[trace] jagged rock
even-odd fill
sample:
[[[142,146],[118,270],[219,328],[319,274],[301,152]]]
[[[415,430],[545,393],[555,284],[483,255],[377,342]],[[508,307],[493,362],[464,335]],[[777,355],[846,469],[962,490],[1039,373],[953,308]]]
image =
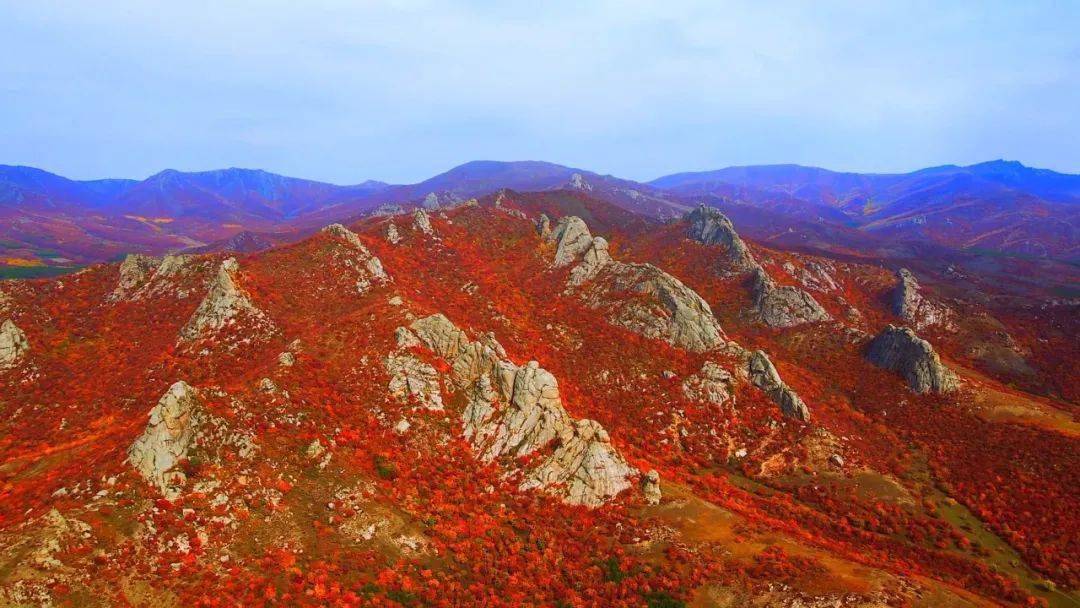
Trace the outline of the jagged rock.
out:
[[[130,298],[141,286],[148,282],[152,275],[161,265],[162,260],[149,256],[140,254],[128,254],[120,265],[118,285],[108,297],[108,301],[116,301]]]
[[[573,263],[592,246],[592,236],[586,224],[581,218],[573,216],[562,217],[547,238],[557,244],[556,254],[553,263],[555,267],[564,267]]]
[[[608,242],[603,237],[593,237],[589,247],[584,253],[580,263],[571,269],[568,285],[578,286],[594,278],[611,259],[608,249]]]
[[[868,360],[879,367],[898,373],[905,379],[912,390],[918,393],[934,392],[943,393],[955,390],[958,385],[958,380],[954,373],[942,364],[937,354],[927,341],[918,337],[911,329],[888,325],[871,341],[866,354]]]
[[[248,340],[258,336],[261,330],[272,327],[272,324],[264,313],[253,304],[248,294],[239,287],[235,276],[240,267],[234,257],[223,261],[207,294],[180,333],[180,341],[192,341],[200,339],[234,324],[241,319],[245,319],[255,325],[254,332],[246,332],[243,337],[237,336],[233,339]]]
[[[279,354],[278,359],[279,365],[283,367],[292,367],[295,363],[295,355],[290,352],[286,351]]]
[[[425,197],[421,204],[424,209],[436,209],[440,207],[440,203],[438,195],[434,192],[429,192]]]
[[[662,497],[661,489],[659,483],[660,477],[658,472],[654,468],[642,476],[641,483],[641,487],[643,495],[647,504],[652,505],[658,505]]]
[[[735,379],[732,374],[712,361],[705,361],[700,371],[686,378],[682,385],[683,392],[688,399],[710,403],[721,406],[733,397],[735,385]]]
[[[806,422],[810,419],[809,409],[799,396],[780,378],[779,374],[766,353],[759,350],[753,352],[749,360],[748,366],[751,382],[766,393],[780,408],[785,416]]]
[[[785,328],[807,323],[826,321],[832,318],[810,294],[794,286],[778,286],[768,275],[762,266],[757,266],[752,273],[752,294],[756,313],[762,322],[772,327]]]
[[[694,240],[707,245],[721,245],[726,248],[727,270],[738,272],[750,270],[757,265],[748,247],[735,230],[731,221],[717,209],[701,205],[696,209],[690,212],[685,218],[690,224],[687,233],[688,237]]]
[[[949,320],[951,311],[945,306],[932,302],[920,293],[920,286],[915,276],[905,268],[900,268],[896,274],[898,282],[891,296],[892,307],[894,314],[912,324],[916,329],[920,330],[935,324],[947,324]]]
[[[166,498],[174,498],[180,494],[186,482],[186,475],[175,467],[188,456],[195,443],[198,430],[205,421],[205,414],[202,410],[196,390],[185,382],[179,381],[173,384],[150,413],[148,426],[143,433],[128,449],[128,460],[144,478],[159,489]]]
[[[184,381],[178,381],[172,385],[150,412],[147,426],[142,435],[127,449],[128,461],[144,479],[161,491],[162,495],[170,499],[178,497],[186,486],[186,475],[178,466],[181,462],[198,454],[210,458],[217,458],[223,448],[230,448],[239,458],[250,459],[256,450],[252,436],[231,431],[223,420],[211,415],[203,408],[199,392]]]
[[[698,294],[674,277],[650,264],[626,263],[613,260],[610,256],[607,242],[601,237],[593,237],[584,221],[574,216],[563,217],[548,238],[558,244],[554,264],[557,268],[579,262],[571,271],[568,290],[578,290],[585,303],[592,308],[605,310],[610,322],[650,338],[661,339],[675,346],[698,352],[708,350],[722,344],[724,335],[708,305]]]
[[[356,234],[342,225],[336,223],[323,228],[324,232],[344,240],[356,253],[345,260],[345,264],[355,269],[358,275],[356,285],[358,292],[365,293],[373,284],[384,284],[390,280],[378,257],[372,255]]]
[[[839,287],[834,277],[835,267],[829,262],[821,262],[813,260],[808,262],[801,268],[796,269],[794,265],[789,262],[784,264],[784,269],[806,287],[821,292],[835,292]]]
[[[663,340],[674,346],[697,352],[703,352],[724,344],[724,334],[706,302],[695,292],[673,276],[650,264],[633,264],[614,261],[602,266],[602,270],[588,285],[582,297],[590,307],[605,310],[610,322],[650,338]]]
[[[394,223],[390,222],[387,226],[386,231],[386,239],[390,244],[395,245],[399,243],[402,239],[396,226]]]
[[[573,173],[570,177],[568,184],[569,188],[585,191],[591,191],[594,187],[587,182],[582,174],[578,173]]]
[[[0,327],[0,371],[14,368],[29,350],[29,344],[22,330],[16,326],[12,320],[6,319]]]
[[[422,233],[428,235],[434,235],[434,231],[428,215],[423,209],[416,209],[413,214],[413,227]]]
[[[550,219],[547,215],[542,213],[537,220],[537,231],[541,238],[548,239],[551,233]]]
[[[0,289],[0,312],[6,311],[13,303],[13,299],[2,289]]]
[[[443,405],[438,371],[430,365],[408,354],[391,354],[385,361],[386,368],[391,377],[388,389],[391,395],[402,400],[414,400],[421,406],[430,410],[443,410]]]
[[[474,342],[442,314],[416,320],[407,328],[398,328],[398,344],[424,346],[449,363],[451,383],[466,396],[466,405],[462,413],[465,437],[481,460],[490,461],[506,456],[519,457],[538,452],[547,453],[540,462],[525,471],[522,489],[538,488],[559,494],[566,503],[593,506],[602,504],[630,486],[636,471],[626,463],[611,444],[606,432],[594,420],[573,420],[563,407],[556,379],[533,360],[521,367],[508,360],[504,349],[490,333]]]

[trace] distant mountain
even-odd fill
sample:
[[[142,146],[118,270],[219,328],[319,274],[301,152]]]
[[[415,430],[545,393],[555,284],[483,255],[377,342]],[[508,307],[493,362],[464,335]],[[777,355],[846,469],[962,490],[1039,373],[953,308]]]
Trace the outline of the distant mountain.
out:
[[[803,220],[815,218],[909,241],[925,241],[960,249],[991,249],[1032,256],[1076,259],[1080,254],[1076,239],[1080,230],[1080,176],[1027,167],[1018,162],[997,160],[964,167],[952,165],[929,168],[905,174],[863,174],[835,172],[818,168],[795,165],[732,167],[715,171],[675,174],[656,179],[649,184],[678,196],[737,202],[772,209],[787,207],[785,214]]]

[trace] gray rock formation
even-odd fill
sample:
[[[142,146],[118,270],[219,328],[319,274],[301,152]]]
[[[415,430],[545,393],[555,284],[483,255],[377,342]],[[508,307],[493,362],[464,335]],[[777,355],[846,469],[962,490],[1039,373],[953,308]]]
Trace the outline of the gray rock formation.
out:
[[[174,498],[181,493],[186,483],[186,475],[176,467],[183,460],[188,457],[195,444],[197,434],[207,418],[200,404],[197,391],[185,382],[179,380],[163,395],[156,406],[150,411],[148,424],[143,433],[128,449],[128,461],[147,481],[159,489],[166,498]]]
[[[901,375],[907,382],[910,388],[917,393],[943,393],[955,390],[958,385],[958,379],[954,373],[942,364],[937,354],[927,341],[918,337],[911,329],[888,325],[871,342],[866,353],[867,359],[875,365]]]
[[[129,299],[135,294],[138,289],[148,282],[153,274],[161,264],[161,260],[150,256],[139,254],[128,254],[120,265],[118,285],[108,297],[108,301],[115,301]]]
[[[751,383],[762,390],[778,405],[785,416],[806,422],[810,419],[809,409],[799,396],[781,379],[775,367],[765,352],[758,350],[751,354],[748,364]]]
[[[6,319],[0,327],[0,371],[15,368],[29,350],[29,344],[22,330],[16,326],[12,320]]]
[[[389,243],[393,245],[397,244],[401,241],[401,237],[399,232],[396,226],[393,222],[389,222],[387,226],[386,231],[386,238]]]
[[[388,283],[390,279],[378,257],[372,255],[356,234],[340,224],[335,223],[325,227],[323,231],[343,241],[349,246],[353,253],[341,261],[352,269],[357,273],[356,287],[358,292],[365,293],[372,285]]]
[[[912,325],[918,330],[937,324],[947,324],[951,316],[951,311],[943,305],[932,302],[921,294],[919,284],[915,276],[907,269],[901,268],[896,274],[898,282],[891,295],[892,310],[896,315]]]
[[[591,191],[594,187],[587,182],[582,174],[578,173],[573,173],[570,177],[568,184],[568,188],[584,191]]]
[[[185,382],[179,381],[172,385],[150,412],[147,427],[128,449],[128,461],[140,475],[169,499],[177,498],[184,490],[188,479],[179,465],[185,460],[198,455],[214,459],[219,458],[223,449],[231,449],[234,455],[249,460],[256,452],[252,436],[231,431],[224,421],[211,415],[203,408],[199,392]]]
[[[689,223],[687,234],[689,238],[707,245],[720,245],[726,248],[726,263],[724,271],[742,272],[753,269],[757,264],[745,243],[735,230],[731,221],[717,209],[702,205],[688,214],[684,217]]]
[[[606,240],[601,237],[593,237],[584,221],[573,215],[561,219],[548,238],[557,244],[554,266],[559,267],[575,264],[570,273],[568,289],[576,292],[589,307],[605,311],[610,322],[650,338],[661,339],[675,346],[698,352],[706,351],[723,343],[724,335],[707,304],[698,294],[674,277],[650,264],[624,263],[611,258]]]
[[[238,284],[236,276],[240,268],[235,258],[228,258],[222,262],[207,294],[180,333],[180,341],[195,341],[227,328],[241,321],[249,322],[252,327],[242,336],[233,336],[235,340],[248,340],[257,338],[268,330],[272,330],[273,325],[265,314],[253,304],[249,296]]]
[[[490,333],[473,341],[443,315],[431,315],[398,330],[398,342],[400,346],[421,345],[450,364],[449,380],[467,399],[462,415],[465,436],[481,460],[491,461],[504,457],[516,458],[538,452],[546,454],[541,461],[524,471],[523,489],[537,488],[557,494],[567,503],[594,506],[604,503],[632,485],[630,480],[638,474],[616,451],[604,429],[593,420],[573,420],[563,407],[556,379],[534,361],[521,367],[507,359],[505,351]]]
[[[550,219],[547,215],[542,213],[537,220],[537,231],[541,238],[547,239],[550,237],[551,231]]]
[[[772,327],[786,328],[808,323],[826,321],[832,318],[808,292],[793,286],[778,286],[768,275],[762,266],[756,266],[753,271],[751,279],[751,286],[755,312],[762,322]]]
[[[552,264],[556,267],[564,267],[573,263],[592,246],[592,236],[585,222],[576,216],[566,216],[561,218],[555,227],[548,236],[548,240],[554,241],[557,245],[555,257]]]
[[[422,233],[430,236],[434,236],[434,230],[427,213],[422,209],[416,209],[413,214],[413,227]]]
[[[645,499],[646,504],[653,505],[658,505],[662,498],[662,494],[659,482],[661,478],[655,469],[651,469],[641,477],[641,485],[642,493]]]
[[[700,371],[687,377],[682,384],[683,393],[689,399],[718,405],[722,405],[728,402],[734,394],[735,380],[732,374],[714,362],[706,360]]]
[[[384,363],[391,378],[388,388],[391,395],[400,400],[413,403],[430,410],[443,410],[439,374],[435,368],[411,355],[398,353],[389,355]]]

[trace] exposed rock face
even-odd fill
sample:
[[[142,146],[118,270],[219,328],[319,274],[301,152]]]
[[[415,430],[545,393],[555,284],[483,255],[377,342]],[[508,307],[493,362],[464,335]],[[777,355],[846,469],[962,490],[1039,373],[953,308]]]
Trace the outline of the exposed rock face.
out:
[[[397,228],[395,224],[391,222],[387,225],[386,232],[386,238],[389,243],[393,245],[397,244],[401,241],[401,237]]]
[[[137,289],[146,283],[161,264],[161,260],[150,256],[139,254],[128,254],[119,267],[119,280],[117,286],[108,299],[112,301],[127,299],[133,295]]]
[[[0,371],[14,368],[29,350],[29,344],[22,330],[16,326],[14,322],[9,319],[0,324]]]
[[[586,224],[579,218],[570,216],[562,219],[548,237],[558,244],[554,264],[557,268],[577,263],[570,273],[569,289],[576,290],[589,307],[605,310],[611,322],[647,337],[664,340],[675,346],[699,352],[713,348],[723,343],[723,334],[708,305],[699,295],[672,276],[652,265],[625,263],[611,259],[606,240],[592,236]]]
[[[556,254],[553,263],[555,267],[564,267],[573,263],[592,246],[592,236],[585,222],[576,216],[567,216],[560,219],[547,238],[557,243]]]
[[[594,187],[585,180],[584,176],[579,173],[573,173],[570,177],[568,184],[569,188],[585,191],[591,191]]]
[[[547,215],[542,213],[537,221],[537,232],[542,238],[547,239],[550,237],[551,231],[550,219]]]
[[[356,253],[342,261],[354,269],[358,276],[356,284],[357,290],[361,293],[365,293],[373,284],[384,284],[390,280],[378,257],[371,254],[356,234],[340,224],[331,224],[322,230],[327,233],[344,241]]]
[[[196,390],[185,382],[177,381],[162,397],[150,413],[148,425],[144,432],[128,449],[128,461],[146,480],[159,489],[166,498],[174,498],[180,494],[186,482],[186,475],[176,468],[177,464],[188,456],[195,443],[197,434],[205,419]]]
[[[385,362],[387,370],[391,375],[391,379],[388,389],[394,397],[407,401],[414,400],[418,405],[431,410],[443,410],[443,404],[441,394],[441,387],[437,370],[430,365],[416,358],[406,354],[393,354],[388,356]]]
[[[728,262],[727,269],[736,272],[742,272],[754,268],[757,264],[745,243],[737,233],[731,221],[717,209],[701,205],[687,215],[685,219],[690,223],[687,234],[689,238],[707,245],[723,245],[727,250],[726,257]]]
[[[474,342],[443,315],[434,315],[414,321],[408,328],[398,328],[398,343],[403,346],[422,345],[451,364],[450,381],[465,396],[466,404],[462,414],[465,436],[481,460],[490,461],[506,456],[518,457],[542,451],[547,454],[540,462],[524,471],[523,489],[537,488],[560,495],[564,502],[592,506],[602,504],[630,486],[637,472],[625,462],[612,445],[605,430],[596,421],[572,419],[562,405],[556,379],[534,361],[521,367],[507,359],[505,351],[490,333]]]
[[[751,280],[755,311],[763,323],[770,326],[784,328],[803,324],[831,320],[830,316],[810,294],[794,286],[779,286],[772,280],[761,266],[757,266],[753,271]]]
[[[779,374],[766,353],[759,350],[751,354],[748,365],[751,382],[766,393],[780,408],[783,413],[788,417],[806,422],[810,419],[809,409],[799,396],[780,378]]]
[[[898,281],[891,297],[893,313],[920,330],[935,324],[946,324],[949,320],[951,311],[944,306],[930,301],[920,293],[920,286],[915,276],[908,269],[902,268],[896,272]]]
[[[435,234],[428,214],[422,209],[417,209],[413,214],[413,227],[422,233],[430,236]]]
[[[272,324],[264,313],[254,305],[246,292],[239,287],[235,276],[239,270],[239,266],[235,258],[229,258],[223,261],[208,292],[186,325],[180,331],[180,341],[194,341],[226,328],[242,320],[250,322],[255,330],[238,339],[247,340],[257,337],[264,330],[272,328]]]
[[[706,360],[700,371],[686,378],[681,386],[686,398],[718,405],[722,405],[730,400],[734,394],[735,380],[732,374],[714,362]]]
[[[660,478],[658,473],[654,468],[643,475],[641,479],[641,486],[643,495],[647,504],[652,505],[656,505],[660,503],[662,495],[659,483]]]
[[[898,373],[905,379],[912,390],[918,393],[936,392],[943,393],[955,390],[959,384],[956,375],[943,365],[929,342],[918,337],[911,329],[889,325],[871,341],[866,354],[868,360],[879,367]]]

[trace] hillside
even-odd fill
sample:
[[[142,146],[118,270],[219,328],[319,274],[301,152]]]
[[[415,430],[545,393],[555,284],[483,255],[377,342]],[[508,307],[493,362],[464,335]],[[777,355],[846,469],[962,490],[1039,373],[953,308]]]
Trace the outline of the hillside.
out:
[[[0,603],[77,605],[664,606],[1075,606],[1080,578],[1080,541],[1071,533],[1080,512],[1076,376],[1075,303],[1032,312],[1008,293],[886,267],[874,259],[843,259],[777,249],[742,239],[728,217],[703,207],[664,223],[631,211],[616,197],[596,196],[602,180],[583,174],[584,188],[539,187],[531,170],[514,183],[540,192],[457,190],[480,199],[449,208],[365,217],[280,246],[97,264],[66,277],[0,284]]]

